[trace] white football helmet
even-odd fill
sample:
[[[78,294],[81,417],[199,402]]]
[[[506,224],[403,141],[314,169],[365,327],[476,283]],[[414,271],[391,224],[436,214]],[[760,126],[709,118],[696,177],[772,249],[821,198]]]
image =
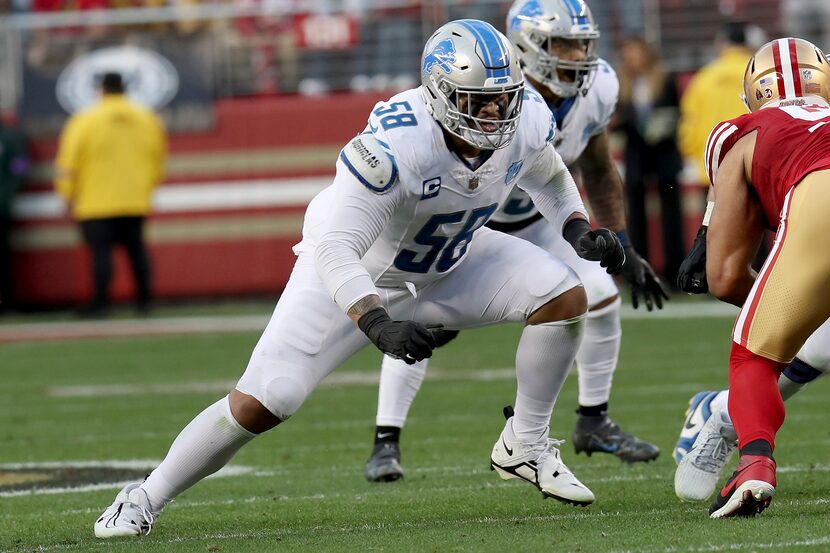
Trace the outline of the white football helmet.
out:
[[[466,19],[449,22],[438,29],[426,43],[422,57],[422,94],[428,110],[438,123],[448,132],[478,149],[493,150],[507,146],[515,135],[519,120],[524,92],[524,79],[515,50],[506,37],[489,24],[478,20]],[[480,110],[494,103],[499,109],[497,120],[481,116]]]
[[[581,0],[516,0],[507,14],[507,35],[518,51],[523,68],[527,75],[546,86],[559,97],[570,97],[587,92],[593,79],[597,65],[596,42],[600,33],[589,7]],[[577,40],[584,53],[583,60],[561,59],[554,54],[556,39],[563,40]]]

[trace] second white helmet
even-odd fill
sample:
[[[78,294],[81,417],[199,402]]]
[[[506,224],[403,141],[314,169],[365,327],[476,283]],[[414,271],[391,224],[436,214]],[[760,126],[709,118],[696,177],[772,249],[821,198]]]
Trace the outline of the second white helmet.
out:
[[[506,23],[508,37],[517,48],[525,73],[548,88],[559,97],[571,97],[587,91],[591,84],[598,63],[594,44],[601,34],[589,8],[582,0],[516,0],[509,10]],[[552,53],[551,43],[557,39],[578,40],[584,52],[584,60],[561,59]]]

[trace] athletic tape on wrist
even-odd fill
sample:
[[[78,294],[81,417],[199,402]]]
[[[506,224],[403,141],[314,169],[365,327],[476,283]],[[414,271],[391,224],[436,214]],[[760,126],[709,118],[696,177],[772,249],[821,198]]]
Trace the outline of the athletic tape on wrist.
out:
[[[712,212],[714,208],[715,202],[711,201],[708,201],[702,224],[703,226],[708,227]]]

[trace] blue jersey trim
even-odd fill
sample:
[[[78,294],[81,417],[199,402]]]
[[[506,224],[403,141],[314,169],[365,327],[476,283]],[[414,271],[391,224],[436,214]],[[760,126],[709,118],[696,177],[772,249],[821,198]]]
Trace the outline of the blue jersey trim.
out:
[[[479,168],[485,164],[495,152],[495,150],[484,150],[479,159],[480,163],[475,167],[471,164],[469,160],[459,155],[455,156],[469,169],[474,172]]]
[[[565,98],[559,106],[549,104],[549,107],[553,115],[557,125],[561,128],[563,128],[564,120],[575,103],[576,99],[576,96]]]
[[[389,182],[384,187],[377,187],[365,179],[360,173],[350,162],[344,152],[341,151],[340,158],[354,176],[365,186],[372,191],[377,193],[381,193],[389,190],[396,181],[398,172],[395,160],[392,156],[388,156],[392,164],[392,174]]]
[[[551,115],[550,126],[548,134],[546,138],[546,143],[550,142],[554,137],[556,133],[556,129],[557,127],[555,118],[552,112]]]

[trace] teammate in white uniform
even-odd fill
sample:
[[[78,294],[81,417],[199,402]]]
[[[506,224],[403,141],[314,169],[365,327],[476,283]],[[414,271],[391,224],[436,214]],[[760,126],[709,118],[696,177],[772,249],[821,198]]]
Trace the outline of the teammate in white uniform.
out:
[[[642,297],[650,311],[655,303],[659,309],[666,295],[652,269],[631,247],[625,234],[625,220],[620,178],[609,151],[607,127],[616,107],[619,84],[613,69],[604,61],[594,56],[594,43],[600,34],[587,5],[577,0],[517,0],[507,16],[508,37],[517,48],[529,88],[539,91],[542,98],[531,96],[534,101],[542,99],[554,113],[558,128],[554,144],[565,163],[579,168],[594,215],[601,225],[616,231],[626,248],[627,260],[622,274],[631,285],[634,308]],[[560,230],[546,222],[526,192],[515,186],[508,200],[493,216],[487,226],[530,241],[561,259],[577,273],[586,289],[589,307],[583,343],[577,355],[579,382],[579,417],[573,436],[576,451],[611,453],[628,462],[649,461],[659,456],[659,448],[622,431],[607,415],[612,379],[616,368],[621,338],[619,293],[613,279],[597,264],[580,259],[562,236]],[[387,357],[383,359],[373,451],[364,469],[368,481],[394,481],[404,476],[400,460],[400,434],[413,400],[426,374],[427,360],[410,367],[398,360]],[[445,331],[437,336],[439,348],[458,333]]]
[[[413,363],[430,356],[435,344],[429,325],[465,328],[507,322],[526,323],[516,355],[517,391],[514,410],[492,450],[490,464],[504,478],[523,478],[547,496],[582,506],[593,502],[595,495],[568,470],[548,434],[555,399],[573,362],[580,340],[588,300],[576,274],[566,264],[529,242],[481,227],[504,201],[514,182],[520,182],[543,214],[583,256],[617,272],[626,258],[621,243],[609,229],[592,230],[572,177],[550,142],[556,133],[549,109],[530,92],[525,94],[522,73],[512,44],[489,24],[471,19],[444,24],[427,42],[422,59],[422,87],[401,93],[375,107],[366,130],[347,144],[341,152],[334,182],[311,202],[306,213],[302,242],[295,247],[298,258],[285,290],[235,389],[197,416],[177,437],[164,460],[143,482],[127,485],[94,524],[97,537],[147,534],[162,508],[181,492],[225,465],[244,444],[292,416],[318,384],[348,357],[371,342],[384,352]]]

